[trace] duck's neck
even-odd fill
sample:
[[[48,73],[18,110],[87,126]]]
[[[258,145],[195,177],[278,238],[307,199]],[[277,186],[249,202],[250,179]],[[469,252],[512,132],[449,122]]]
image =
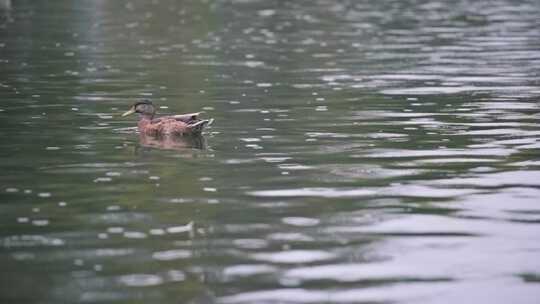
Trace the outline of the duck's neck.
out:
[[[156,113],[142,113],[140,114],[140,118],[141,122],[143,120],[147,120],[151,121],[154,118],[155,114]]]
[[[138,126],[139,130],[143,130],[148,124],[150,124],[154,116],[153,112],[152,114],[140,114],[140,118],[138,124]]]

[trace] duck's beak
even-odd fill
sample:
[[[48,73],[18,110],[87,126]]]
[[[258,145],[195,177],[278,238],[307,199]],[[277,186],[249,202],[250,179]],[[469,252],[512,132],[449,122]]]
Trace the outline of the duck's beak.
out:
[[[128,116],[129,115],[135,113],[135,109],[133,106],[131,109],[126,112],[122,114],[122,117]]]

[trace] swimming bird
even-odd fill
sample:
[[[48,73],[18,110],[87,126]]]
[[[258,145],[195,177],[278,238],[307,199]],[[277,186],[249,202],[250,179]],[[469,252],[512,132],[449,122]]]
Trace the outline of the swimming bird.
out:
[[[140,117],[138,124],[138,129],[141,134],[156,136],[172,136],[195,135],[200,135],[205,126],[211,122],[211,120],[202,120],[198,118],[200,112],[194,113],[156,117],[156,111],[154,106],[150,100],[144,100],[143,101],[135,102],[129,110],[122,114],[123,117],[134,113],[138,113]]]

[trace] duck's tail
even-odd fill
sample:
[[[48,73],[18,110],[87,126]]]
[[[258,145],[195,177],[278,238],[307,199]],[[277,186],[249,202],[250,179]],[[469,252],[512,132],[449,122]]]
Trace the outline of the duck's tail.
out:
[[[200,134],[206,126],[212,123],[213,121],[213,119],[209,119],[211,120],[201,120],[196,122],[192,124],[189,124],[188,127],[191,131],[192,134]]]

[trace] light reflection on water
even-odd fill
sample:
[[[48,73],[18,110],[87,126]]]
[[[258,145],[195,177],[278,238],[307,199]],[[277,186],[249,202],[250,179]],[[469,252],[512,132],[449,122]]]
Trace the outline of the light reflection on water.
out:
[[[2,127],[0,135],[0,262],[3,266],[0,299],[6,302],[63,302],[256,303],[455,302],[536,303],[540,273],[537,238],[540,213],[537,202],[540,195],[538,106],[540,65],[538,5],[535,1],[462,2],[450,4],[433,1],[316,1],[312,2],[222,1],[152,1],[33,2],[12,0],[11,6],[0,6],[0,116]],[[200,111],[216,121],[202,138],[163,141],[136,134],[133,120],[118,117],[134,100],[152,98],[162,114]]]

